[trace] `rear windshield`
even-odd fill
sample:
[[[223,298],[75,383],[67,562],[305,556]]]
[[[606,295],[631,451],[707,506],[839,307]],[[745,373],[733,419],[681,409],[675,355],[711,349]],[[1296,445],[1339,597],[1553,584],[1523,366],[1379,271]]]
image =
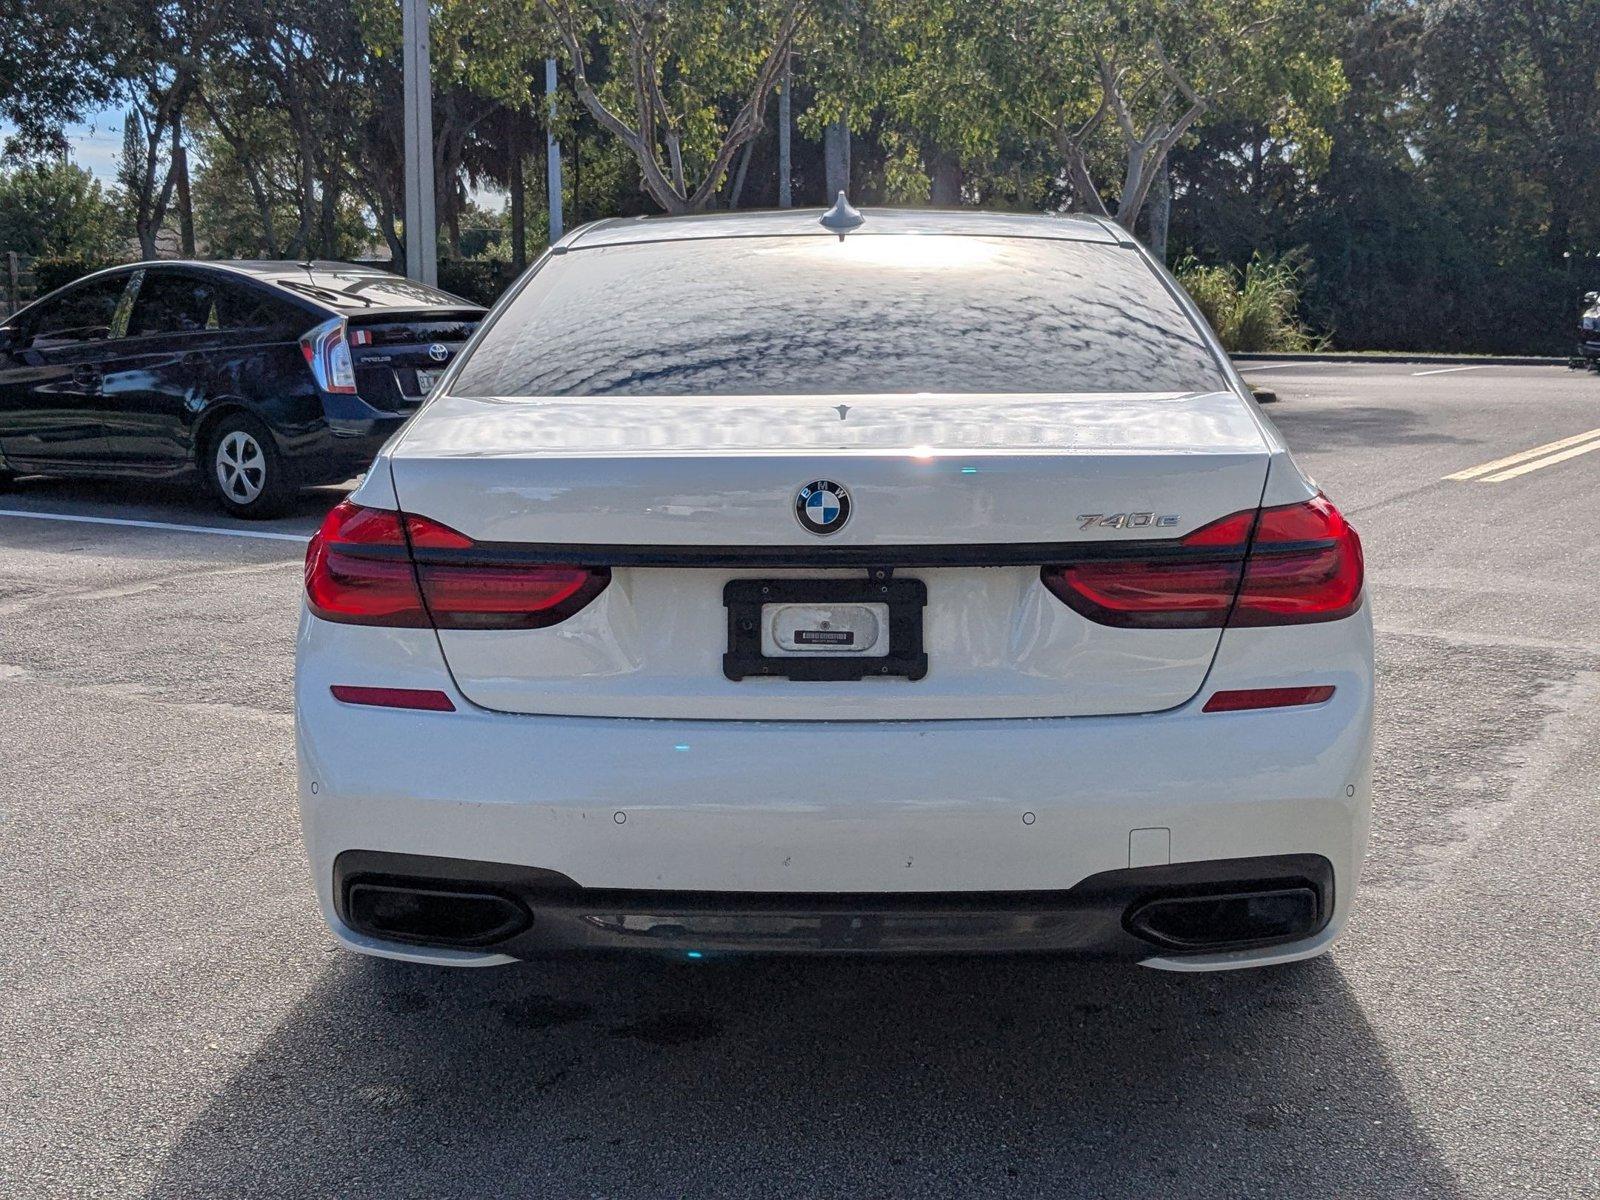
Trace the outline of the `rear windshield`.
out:
[[[333,308],[356,311],[379,308],[430,306],[478,307],[459,297],[388,272],[350,270],[341,271],[318,266],[307,271],[303,277],[282,277],[275,280],[277,285],[291,292]]]
[[[648,396],[921,393],[1207,392],[1228,386],[1201,337],[1152,270],[1128,247],[1062,240],[957,236],[859,235],[842,240],[815,236],[668,241],[575,250],[549,258],[498,317],[463,367],[452,390],[464,396]]]

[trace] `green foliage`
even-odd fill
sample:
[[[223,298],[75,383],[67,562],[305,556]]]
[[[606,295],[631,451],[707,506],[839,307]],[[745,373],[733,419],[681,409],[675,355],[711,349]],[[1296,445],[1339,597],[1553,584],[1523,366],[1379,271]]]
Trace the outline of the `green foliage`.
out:
[[[88,170],[61,160],[0,170],[0,249],[46,258],[104,259],[119,253],[127,233],[116,196],[108,194]]]
[[[510,216],[473,209],[480,189],[506,189],[521,169],[526,256],[545,244],[543,145],[548,125],[562,144],[567,225],[609,216],[776,202],[775,77],[793,13],[793,196],[800,205],[824,203],[823,128],[841,121],[852,133],[850,195],[858,204],[956,204],[1038,211],[1087,207],[1191,254],[1185,277],[1234,344],[1305,345],[1307,326],[1347,348],[1563,351],[1577,296],[1600,285],[1600,10],[1595,0],[898,0],[431,0],[437,197],[442,257],[486,264],[513,260]],[[374,241],[403,254],[400,7],[394,0],[12,0],[14,58],[0,63],[0,115],[22,124],[22,150],[48,160],[53,127],[87,102],[125,97],[156,135],[152,145],[131,125],[126,185],[142,241],[174,225],[165,194],[175,122],[189,146],[198,242],[210,255],[369,255]],[[105,198],[26,199],[9,172],[0,181],[0,217],[17,247],[96,260],[131,232]],[[546,118],[542,60],[553,53],[564,62],[557,114]],[[461,290],[486,296],[502,267],[465,266]],[[748,166],[736,202],[732,177]]]
[[[1304,268],[1295,255],[1270,261],[1257,254],[1242,268],[1204,265],[1191,258],[1178,263],[1174,273],[1205,316],[1225,348],[1231,352],[1300,352],[1319,349],[1320,344],[1297,318]]]
[[[64,255],[37,259],[32,266],[35,296],[43,296],[90,273],[120,264],[124,259],[111,257],[96,258],[79,255]]]

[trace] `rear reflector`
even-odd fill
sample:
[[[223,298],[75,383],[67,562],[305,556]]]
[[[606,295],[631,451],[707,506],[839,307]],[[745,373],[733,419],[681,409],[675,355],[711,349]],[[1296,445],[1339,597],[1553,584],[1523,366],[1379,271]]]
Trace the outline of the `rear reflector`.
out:
[[[338,685],[331,685],[330,690],[335,699],[351,704],[443,712],[455,712],[455,707],[447,694],[438,690]]]
[[[1203,712],[1225,712],[1316,704],[1327,701],[1335,694],[1334,686],[1307,686],[1217,691],[1209,698],[1203,708]]]
[[[1320,494],[1304,503],[1233,513],[1196,530],[1179,541],[1143,551],[1130,545],[1126,553],[1043,567],[1040,579],[1051,592],[1079,613],[1098,623],[1126,628],[1206,628],[1274,625],[1330,621],[1351,615],[1359,607],[1364,571],[1359,538],[1335,507]]]
[[[609,569],[533,563],[504,559],[460,533],[425,517],[362,507],[345,500],[330,512],[308,548],[305,573],[308,606],[317,617],[334,622],[395,627],[455,629],[523,629],[547,627],[570,618],[604,590],[610,579]]]

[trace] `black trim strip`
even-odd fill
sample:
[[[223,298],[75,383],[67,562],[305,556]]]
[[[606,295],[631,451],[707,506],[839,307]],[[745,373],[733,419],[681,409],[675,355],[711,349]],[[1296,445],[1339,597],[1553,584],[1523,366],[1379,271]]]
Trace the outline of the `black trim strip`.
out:
[[[754,568],[826,569],[924,567],[1049,566],[1089,561],[1148,560],[1203,562],[1242,560],[1247,546],[1188,546],[1178,539],[1141,539],[1121,542],[1045,542],[871,546],[821,544],[785,546],[693,545],[649,545],[484,542],[467,549],[413,548],[414,561],[420,564],[454,566],[563,565],[591,567]],[[353,557],[381,559],[406,558],[405,547],[333,542],[329,548]],[[1332,538],[1255,546],[1253,554],[1266,556],[1312,552],[1333,546]]]
[[[627,545],[482,543],[468,550],[415,549],[417,562],[458,565],[523,563],[623,567],[728,568],[832,568],[1025,566],[1105,559],[1235,560],[1244,557],[1245,547],[1184,546],[1178,541],[1163,539],[1120,543],[1066,542],[861,546],[826,545],[764,546]]]

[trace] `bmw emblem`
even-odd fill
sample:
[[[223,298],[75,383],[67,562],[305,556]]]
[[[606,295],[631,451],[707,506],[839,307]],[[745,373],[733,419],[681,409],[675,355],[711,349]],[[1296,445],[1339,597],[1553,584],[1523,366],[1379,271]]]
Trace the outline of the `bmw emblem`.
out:
[[[842,485],[826,480],[817,480],[799,489],[795,503],[795,513],[801,525],[810,532],[820,535],[830,535],[839,531],[846,523],[851,513],[851,501],[849,493]]]
[[[441,343],[434,343],[429,346],[427,352],[431,360],[435,362],[442,363],[446,361],[449,357],[450,353],[449,347]]]

